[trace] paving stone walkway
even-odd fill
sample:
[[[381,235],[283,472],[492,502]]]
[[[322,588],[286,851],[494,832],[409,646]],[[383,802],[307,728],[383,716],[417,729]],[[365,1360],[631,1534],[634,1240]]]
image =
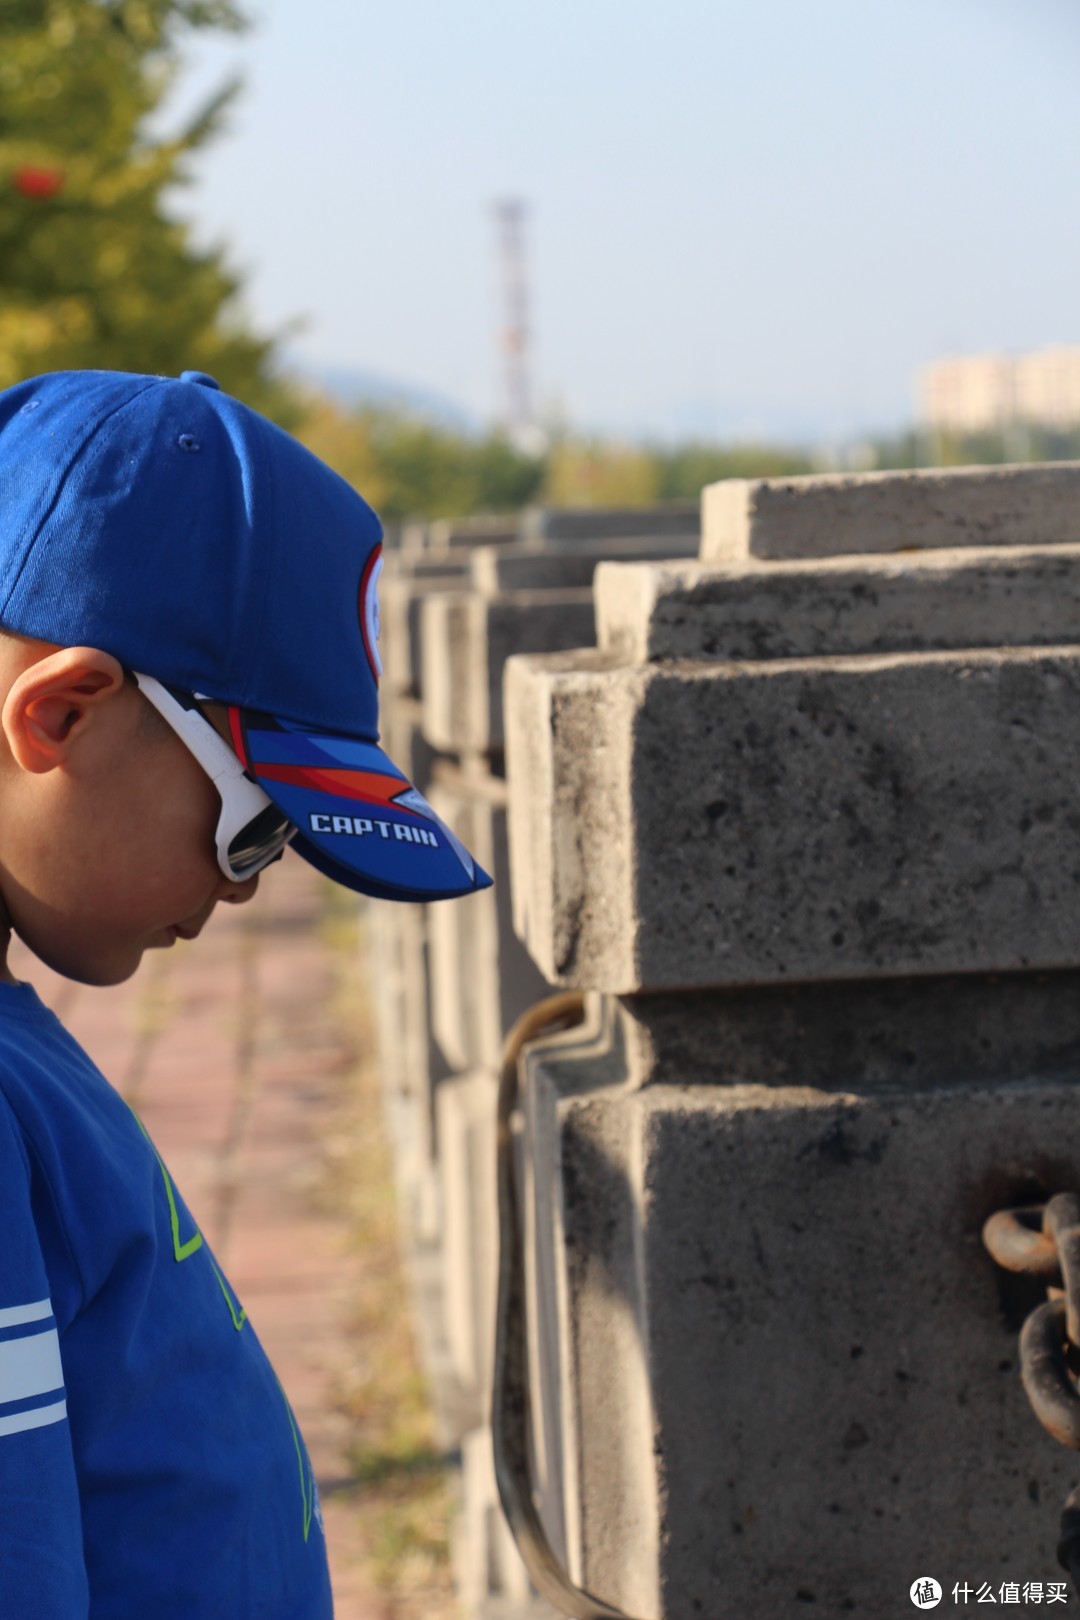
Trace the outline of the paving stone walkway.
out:
[[[321,878],[291,852],[263,876],[256,898],[241,906],[220,905],[198,940],[147,953],[139,972],[125,985],[102,989],[79,986],[48,971],[15,942],[9,959],[15,976],[29,980],[141,1117],[254,1325],[292,1404],[310,1452],[322,1499],[338,1620],[386,1620],[387,1612],[357,1563],[355,1505],[334,1499],[349,1483],[349,1423],[334,1407],[334,1391],[349,1362],[348,1309],[356,1294],[364,1261],[347,1247],[344,1222],[323,1194],[327,1133],[333,1129],[353,1052],[334,1010],[335,962],[316,928]]]

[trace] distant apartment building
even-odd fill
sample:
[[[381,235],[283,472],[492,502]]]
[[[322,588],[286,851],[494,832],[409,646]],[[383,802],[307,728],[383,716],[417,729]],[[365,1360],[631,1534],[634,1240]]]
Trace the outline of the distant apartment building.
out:
[[[933,431],[965,434],[999,430],[1017,422],[1064,430],[1080,427],[1080,346],[1060,346],[1014,356],[992,354],[946,359],[922,367],[918,375],[917,388],[920,425]]]

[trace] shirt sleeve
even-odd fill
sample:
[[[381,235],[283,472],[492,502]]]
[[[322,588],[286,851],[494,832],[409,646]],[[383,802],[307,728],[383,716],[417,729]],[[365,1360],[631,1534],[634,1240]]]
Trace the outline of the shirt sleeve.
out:
[[[32,1213],[30,1168],[25,1146],[6,1101],[0,1098],[0,1616],[34,1616],[34,1620],[84,1620],[90,1609],[83,1548],[81,1516],[57,1325],[53,1312],[45,1258]]]

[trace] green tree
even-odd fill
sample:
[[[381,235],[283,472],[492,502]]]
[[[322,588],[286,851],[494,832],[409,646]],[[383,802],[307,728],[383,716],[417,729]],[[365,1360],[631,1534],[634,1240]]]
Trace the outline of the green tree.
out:
[[[597,439],[578,439],[567,437],[556,442],[549,453],[543,499],[555,507],[597,506],[644,507],[654,504],[660,497],[657,461],[651,452],[637,445]]]
[[[806,474],[816,470],[813,461],[805,452],[764,445],[721,446],[692,442],[654,453],[658,465],[657,492],[660,500],[696,499],[706,485],[728,478],[756,478]]]
[[[966,434],[927,429],[907,431],[894,437],[876,440],[871,446],[871,465],[878,470],[928,467],[952,467],[1014,463],[1039,463],[1080,459],[1080,428],[1054,428],[1033,423],[1018,422],[1001,428]]]
[[[543,463],[516,451],[503,436],[496,434],[478,439],[451,432],[421,417],[397,410],[370,407],[348,412],[323,400],[312,402],[307,418],[296,431],[303,442],[357,488],[388,523],[412,517],[435,518],[517,510],[537,497],[544,474]]]
[[[219,249],[196,250],[189,227],[169,214],[167,193],[190,180],[189,159],[216,134],[239,85],[225,85],[177,135],[158,139],[148,133],[149,121],[171,89],[182,66],[181,41],[192,29],[240,30],[246,23],[232,0],[4,0],[0,7],[0,387],[40,371],[91,366],[172,374],[185,368],[210,370],[227,390],[288,422],[296,416],[290,391],[272,373],[273,340],[253,335],[236,309],[239,284]]]

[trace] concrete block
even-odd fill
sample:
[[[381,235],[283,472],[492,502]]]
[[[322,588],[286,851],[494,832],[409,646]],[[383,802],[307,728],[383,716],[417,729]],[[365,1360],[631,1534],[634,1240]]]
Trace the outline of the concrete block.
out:
[[[1080,770],[1080,649],[1067,648],[619,667],[603,652],[513,659],[507,670],[510,837],[516,929],[550,982],[613,990],[1069,967],[1080,960],[1080,819],[1075,786]]]
[[[428,547],[428,524],[421,520],[410,520],[400,525],[398,550],[403,557],[412,557],[420,554]]]
[[[430,523],[427,530],[429,550],[435,551],[502,545],[517,541],[519,532],[519,520],[516,515],[476,514],[468,517],[436,520]]]
[[[935,551],[899,558],[889,555],[758,564],[724,568],[699,561],[666,564],[602,562],[596,572],[597,644],[631,664],[666,658],[767,659],[1006,645],[1060,645],[1075,640],[1080,619],[1080,545],[1063,547]]]
[[[372,921],[370,975],[376,985],[377,1025],[385,1104],[395,1156],[396,1177],[415,1236],[422,1241],[436,1238],[440,1227],[434,1141],[434,1091],[451,1070],[432,1033],[427,907],[386,903],[371,905],[367,914]]]
[[[452,904],[431,906],[429,919],[432,1017],[436,1041],[455,1069],[499,1067],[505,1037],[522,1012],[552,991],[513,930],[506,814],[506,783],[490,775],[458,770],[445,761],[441,763],[429,797],[434,808],[493,878],[493,887]]]
[[[589,507],[559,509],[540,507],[528,509],[522,514],[519,533],[522,540],[528,542],[598,538],[622,539],[636,535],[658,536],[665,535],[699,536],[701,527],[701,511],[698,501],[679,501],[638,508],[611,508]]]
[[[766,985],[619,998],[619,1075],[636,1087],[654,1083],[677,1084],[685,1077],[721,1076],[725,1085],[807,1086],[884,1093],[906,1085],[941,1088],[954,1084],[1020,1084],[1032,1076],[1074,1087],[1080,1074],[1080,1023],[1076,1015],[1080,974],[1067,972],[984,975],[975,973],[848,982]]]
[[[421,580],[449,574],[459,578],[467,572],[468,558],[460,553],[441,550],[417,555],[404,555],[399,552],[384,553],[384,566],[379,583],[391,578],[409,578]]]
[[[422,793],[426,793],[440,757],[425,738],[422,727],[422,705],[417,698],[398,692],[388,691],[383,694],[380,704],[380,745]]]
[[[1040,1291],[1006,1286],[980,1245],[981,1222],[996,1208],[1079,1182],[1080,1128],[1075,1089],[1030,1070],[1012,1084],[978,1082],[947,1064],[954,1037],[939,1020],[947,1051],[929,1055],[941,1084],[925,1078],[916,980],[896,1034],[897,1064],[866,1090],[848,1089],[849,1062],[830,1085],[825,1049],[808,1063],[821,1084],[798,1083],[798,1053],[788,1053],[793,1084],[754,1080],[751,1060],[730,1077],[724,1061],[666,1051],[678,1085],[639,1075],[639,1090],[620,1061],[619,1019],[611,1015],[608,1045],[539,1042],[526,1059],[526,1151],[534,1164],[530,1245],[537,1250],[530,1328],[545,1335],[547,1364],[532,1385],[534,1417],[562,1479],[565,1535],[574,1576],[607,1601],[648,1617],[766,1620],[777,1614],[901,1614],[916,1574],[932,1573],[950,1593],[953,1581],[1054,1579],[1057,1508],[1073,1479],[1072,1459],[1032,1418],[1017,1375],[1017,1326]],[[1075,1052],[1077,973],[1042,991]],[[759,1051],[767,1074],[776,1040],[762,1021]],[[999,986],[981,981],[981,1002],[992,1020]],[[857,1030],[862,987],[853,986],[848,1017]],[[912,1062],[900,1057],[903,1026],[911,1038]]]
[[[630,561],[693,556],[697,549],[697,535],[644,535],[623,539],[599,538],[545,542],[542,549],[519,545],[478,550],[470,555],[470,584],[480,595],[493,598],[509,591],[546,589],[585,588],[591,586],[598,563],[603,559],[618,558]]]
[[[419,690],[421,665],[419,635],[420,608],[425,597],[433,592],[457,586],[465,575],[465,562],[463,558],[459,563],[441,565],[435,571],[386,573],[380,578],[378,590],[380,614],[379,648],[383,669],[382,686],[387,692],[400,691],[414,694]]]
[[[498,1255],[498,1229],[495,1168],[496,1116],[498,1077],[495,1071],[477,1071],[443,1080],[436,1095],[442,1223],[442,1262],[446,1307],[446,1327],[454,1371],[461,1386],[475,1394],[479,1410],[487,1411],[491,1376]]]
[[[449,752],[491,752],[503,748],[502,674],[507,659],[512,653],[592,646],[595,638],[592,593],[586,589],[513,592],[492,602],[466,592],[441,592],[426,599],[421,610],[420,646],[424,733],[433,747]]]
[[[393,1160],[401,1236],[419,1352],[430,1390],[439,1444],[448,1449],[481,1420],[483,1404],[474,1383],[463,1384],[458,1374],[459,1359],[448,1336],[447,1278],[444,1272],[442,1182],[435,1154],[434,1105],[435,1090],[449,1072],[444,1058],[430,1039],[425,997],[419,994],[426,955],[423,907],[374,903],[365,910],[365,921],[383,1089],[384,1117]]]
[[[476,1428],[483,1418],[482,1405],[475,1390],[462,1386],[458,1379],[447,1334],[446,1286],[441,1240],[420,1242],[411,1234],[408,1219],[402,1221],[403,1249],[413,1322],[416,1330],[418,1351],[428,1386],[434,1419],[435,1442],[442,1449],[448,1451],[458,1446],[463,1436]]]
[[[812,558],[843,554],[973,546],[1037,546],[1080,543],[1080,462],[1047,465],[982,467],[854,474],[834,474],[753,480],[728,479],[705,488],[702,499],[702,559],[734,566],[751,559]]]
[[[407,1044],[403,1037],[406,1022],[403,933],[408,921],[398,908],[369,906],[363,912],[363,954],[367,962],[367,978],[380,987],[373,1004],[380,1075],[391,1141],[396,1152],[401,1132],[402,1099],[410,1098],[415,1072],[410,1065]]]
[[[513,542],[518,536],[519,522],[515,515],[476,514],[460,518],[407,522],[401,526],[399,551],[403,559],[418,559],[427,553],[465,550],[477,546]]]
[[[530,1425],[534,1498],[550,1543],[572,1578],[602,1599],[641,1617],[659,1616],[659,1503],[653,1447],[655,1430],[642,1294],[635,1281],[639,1249],[634,1236],[636,1217],[628,1152],[632,1152],[629,1109],[605,1141],[605,1163],[571,1162],[561,1122],[565,1094],[595,1091],[602,1075],[622,1093],[624,1073],[612,1036],[613,1008],[595,1006],[585,1027],[533,1044],[525,1061],[520,1185],[524,1194]],[[592,1269],[602,1245],[602,1281]]]
[[[482,1620],[547,1620],[555,1613],[534,1595],[502,1515],[492,1463],[490,1433],[485,1427],[465,1437],[462,1442],[461,1509],[454,1539],[454,1561],[458,1592],[464,1615]]]

